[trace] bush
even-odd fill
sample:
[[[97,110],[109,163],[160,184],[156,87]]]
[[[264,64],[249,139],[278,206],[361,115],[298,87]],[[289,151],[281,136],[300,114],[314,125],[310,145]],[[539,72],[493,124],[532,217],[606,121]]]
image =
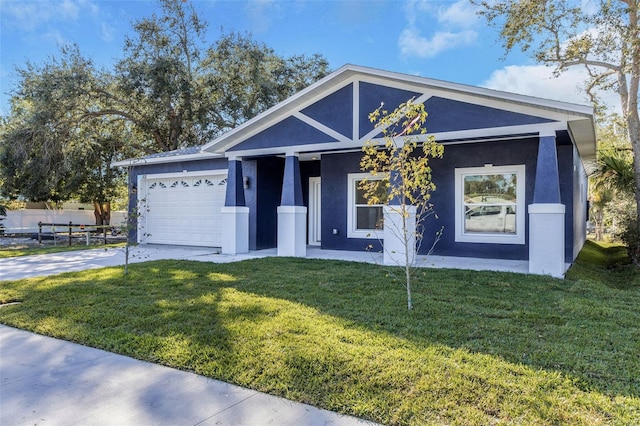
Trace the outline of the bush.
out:
[[[613,235],[618,239],[627,247],[629,257],[632,263],[637,266],[640,266],[640,234],[638,231],[638,222],[637,215],[633,209],[620,218],[618,231]]]

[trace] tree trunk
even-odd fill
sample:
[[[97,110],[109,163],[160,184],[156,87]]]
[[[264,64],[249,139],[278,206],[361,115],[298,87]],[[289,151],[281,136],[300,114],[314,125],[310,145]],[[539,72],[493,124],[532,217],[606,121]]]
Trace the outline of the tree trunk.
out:
[[[597,205],[593,207],[593,217],[594,223],[595,241],[602,241],[604,234],[604,212],[602,206]]]
[[[413,309],[411,289],[411,260],[413,260],[409,258],[409,244],[411,240],[410,235],[408,235],[407,222],[407,207],[404,203],[402,206],[402,233],[404,245],[405,265],[405,276],[407,292],[407,301],[408,311]]]
[[[110,208],[110,202],[104,203],[94,202],[94,214],[96,225],[101,226],[106,226],[110,224],[111,209]]]
[[[629,244],[628,250],[632,262],[640,268],[640,116],[638,110],[638,92],[640,85],[640,45],[638,41],[640,33],[640,24],[638,20],[638,14],[637,3],[629,1],[627,10],[629,18],[628,26],[630,45],[630,69],[626,71],[621,68],[617,76],[618,84],[618,92],[620,96],[622,111],[627,122],[629,137],[632,145],[633,153],[634,189],[636,205],[635,226],[635,234]]]
[[[636,206],[635,225],[635,241],[629,244],[629,254],[632,262],[640,268],[640,121],[636,110],[635,114],[629,113],[627,117],[627,121],[629,129],[629,133],[633,149],[634,188]]]

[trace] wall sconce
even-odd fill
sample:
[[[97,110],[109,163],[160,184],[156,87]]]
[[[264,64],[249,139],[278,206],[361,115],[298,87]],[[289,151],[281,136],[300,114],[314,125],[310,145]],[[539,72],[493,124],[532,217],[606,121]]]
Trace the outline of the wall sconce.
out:
[[[243,177],[243,188],[245,189],[249,189],[250,183],[249,177]]]

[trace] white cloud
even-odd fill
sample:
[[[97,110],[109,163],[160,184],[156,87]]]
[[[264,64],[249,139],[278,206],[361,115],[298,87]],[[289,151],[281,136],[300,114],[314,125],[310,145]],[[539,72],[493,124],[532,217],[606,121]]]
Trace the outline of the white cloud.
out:
[[[592,0],[581,0],[580,8],[583,12],[587,14],[592,15],[596,14],[599,10],[599,7],[596,1]]]
[[[416,56],[420,58],[427,58],[436,56],[444,51],[460,46],[473,44],[478,39],[478,32],[473,28],[479,23],[475,11],[475,7],[466,0],[459,0],[445,7],[434,7],[434,3],[423,0],[417,0],[405,3],[405,10],[407,25],[401,32],[398,39],[398,44],[401,54],[405,57]],[[419,21],[423,27],[428,18],[434,23],[435,31],[429,36],[424,36],[415,24]]]
[[[25,31],[35,31],[40,27],[50,22],[74,22],[78,20],[83,12],[87,11],[92,14],[96,14],[98,9],[96,5],[86,0],[67,0],[61,1],[42,0],[40,1],[2,1],[2,19],[1,17],[2,26],[6,28],[16,28]]]
[[[433,9],[428,1],[424,0],[410,0],[405,3],[405,13],[408,27],[415,27],[416,22],[418,21],[417,16],[425,12],[429,12]]]
[[[477,7],[473,5],[468,1],[462,0],[454,3],[450,6],[445,8],[438,9],[438,21],[445,24],[454,25],[465,28],[470,28],[476,25],[479,19],[476,13]]]
[[[46,40],[52,41],[55,44],[59,46],[69,45],[70,43],[61,33],[59,30],[53,30],[46,32],[41,35],[41,39]]]
[[[58,4],[56,9],[60,17],[64,20],[70,20],[74,21],[78,19],[79,14],[80,10],[79,6],[71,0],[64,0],[63,2]]]
[[[531,66],[507,66],[501,69],[494,71],[491,75],[481,86],[493,89],[577,104],[590,105],[590,99],[581,89],[581,83],[587,79],[588,75],[583,68],[571,68],[556,77],[553,74],[553,68],[541,65]],[[602,99],[610,110],[620,110],[620,102],[617,94],[612,92],[602,93]]]
[[[105,22],[101,22],[101,37],[105,42],[109,42],[113,40],[114,38],[114,34],[115,28],[109,24]]]
[[[280,14],[281,8],[280,4],[273,0],[253,0],[248,2],[245,7],[245,11],[252,24],[251,27],[253,33],[264,33],[270,28],[273,22]]]
[[[477,39],[477,31],[469,30],[458,32],[437,32],[430,38],[423,37],[416,30],[410,29],[404,29],[399,36],[398,45],[403,56],[416,56],[422,58],[434,57],[444,51],[461,45],[465,45],[471,43]]]

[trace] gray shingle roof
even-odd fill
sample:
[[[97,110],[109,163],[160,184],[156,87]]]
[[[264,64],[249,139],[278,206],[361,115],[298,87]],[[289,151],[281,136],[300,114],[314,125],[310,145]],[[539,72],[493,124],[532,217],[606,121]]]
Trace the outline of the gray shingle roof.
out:
[[[197,146],[193,146],[171,151],[156,153],[141,158],[143,159],[162,158],[194,154],[200,153],[203,145],[199,145]]]

